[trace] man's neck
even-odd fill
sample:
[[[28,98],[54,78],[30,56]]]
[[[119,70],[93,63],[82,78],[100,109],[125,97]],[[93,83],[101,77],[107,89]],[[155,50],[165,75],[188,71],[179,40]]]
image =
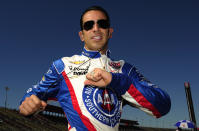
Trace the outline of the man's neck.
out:
[[[107,48],[106,46],[106,48],[101,50],[100,53],[102,54],[106,54]]]
[[[84,46],[85,49],[89,51],[99,51],[101,55],[102,54],[106,54],[106,52],[108,49],[107,45],[104,49],[94,50],[90,50],[88,49]]]

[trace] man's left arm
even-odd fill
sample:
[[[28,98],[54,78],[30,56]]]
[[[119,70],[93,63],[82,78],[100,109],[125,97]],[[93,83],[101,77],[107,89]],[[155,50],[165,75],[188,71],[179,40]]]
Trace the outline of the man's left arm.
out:
[[[164,91],[156,86],[146,79],[145,78],[142,74],[140,74],[136,68],[129,64],[125,64],[122,69],[123,73],[112,73],[112,79],[109,88],[111,88],[119,95],[123,97],[123,98],[134,106],[151,115],[157,118],[167,114],[170,111],[171,103],[169,95]]]
[[[158,118],[168,113],[170,109],[171,105],[171,103],[169,95],[164,91],[153,84],[152,84],[147,80],[138,72],[136,68],[128,64],[125,64],[123,68],[123,73],[110,73],[98,68],[96,69],[92,72],[87,74],[87,79],[85,82],[86,85],[92,85],[100,87],[105,87],[113,89],[116,93],[117,95],[121,96],[132,105],[151,115],[152,115],[157,118]]]

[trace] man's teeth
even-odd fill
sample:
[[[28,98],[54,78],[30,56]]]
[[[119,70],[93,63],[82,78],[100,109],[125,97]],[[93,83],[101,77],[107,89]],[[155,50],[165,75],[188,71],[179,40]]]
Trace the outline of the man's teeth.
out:
[[[97,40],[101,39],[101,36],[96,36],[94,37],[93,38],[93,39],[97,39]]]

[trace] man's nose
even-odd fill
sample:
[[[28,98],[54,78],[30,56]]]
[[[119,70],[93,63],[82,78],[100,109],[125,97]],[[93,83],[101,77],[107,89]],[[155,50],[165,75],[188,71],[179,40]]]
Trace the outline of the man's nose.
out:
[[[93,30],[95,31],[99,31],[99,26],[96,22],[93,26]]]

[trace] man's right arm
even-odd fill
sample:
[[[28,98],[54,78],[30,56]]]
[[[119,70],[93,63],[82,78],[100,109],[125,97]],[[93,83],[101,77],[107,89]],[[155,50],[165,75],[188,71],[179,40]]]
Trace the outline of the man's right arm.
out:
[[[46,101],[50,98],[56,99],[57,94],[59,90],[59,83],[61,80],[60,75],[64,68],[64,65],[61,59],[58,60],[54,62],[53,63],[49,69],[45,74],[42,79],[38,84],[33,86],[33,87],[28,89],[26,93],[22,99],[20,103],[19,109],[20,113],[26,116],[34,113],[39,110],[43,110],[47,106]]]

